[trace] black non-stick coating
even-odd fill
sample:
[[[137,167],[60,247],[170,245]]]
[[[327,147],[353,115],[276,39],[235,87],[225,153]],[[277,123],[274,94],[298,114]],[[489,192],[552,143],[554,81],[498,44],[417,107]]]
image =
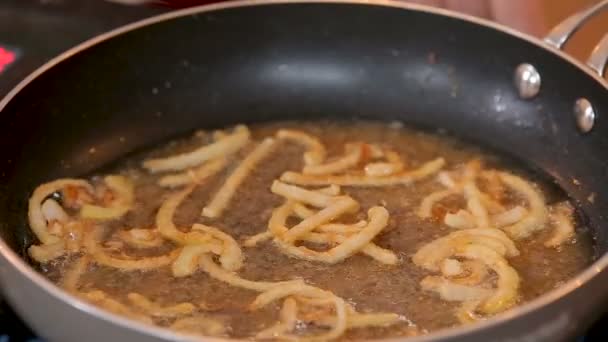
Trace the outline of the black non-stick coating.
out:
[[[579,204],[589,219],[602,252],[608,247],[606,214],[608,207],[606,177],[608,138],[608,91],[575,66],[535,45],[500,32],[455,19],[419,12],[378,6],[327,4],[296,4],[234,8],[167,21],[115,37],[67,59],[32,82],[9,103],[0,115],[0,234],[15,250],[22,252],[27,241],[26,208],[28,196],[37,184],[54,178],[84,175],[134,150],[198,128],[211,128],[233,123],[280,119],[308,119],[322,117],[398,120],[423,127],[441,127],[460,136],[511,155],[552,176]],[[521,62],[532,62],[541,73],[543,83],[540,95],[530,102],[519,99],[512,84],[513,70]],[[572,108],[577,97],[588,97],[600,115],[592,132],[583,136],[576,131]],[[586,200],[594,192],[594,203]]]

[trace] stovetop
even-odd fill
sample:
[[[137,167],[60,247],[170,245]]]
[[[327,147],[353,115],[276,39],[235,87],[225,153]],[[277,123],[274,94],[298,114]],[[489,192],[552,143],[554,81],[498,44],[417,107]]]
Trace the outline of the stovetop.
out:
[[[43,63],[69,48],[98,34],[133,21],[164,12],[168,8],[154,7],[132,7],[114,4],[99,0],[0,0],[0,98],[26,76]],[[18,317],[0,297],[0,342],[26,341],[30,342],[41,341]],[[608,312],[578,341],[591,342],[608,341]]]

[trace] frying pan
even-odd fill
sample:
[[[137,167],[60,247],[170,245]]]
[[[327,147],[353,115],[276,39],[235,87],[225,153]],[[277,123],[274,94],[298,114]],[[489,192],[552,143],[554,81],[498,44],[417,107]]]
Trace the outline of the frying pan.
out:
[[[572,198],[592,232],[599,259],[571,281],[533,301],[478,324],[440,331],[410,341],[555,341],[568,339],[587,327],[605,306],[608,295],[608,256],[604,255],[608,248],[608,119],[608,84],[593,70],[556,49],[582,21],[605,6],[605,2],[566,21],[544,42],[485,21],[441,10],[387,1],[277,1],[243,1],[189,9],[151,18],[99,36],[61,55],[29,76],[0,102],[0,282],[4,295],[17,312],[44,338],[55,341],[161,341],[190,339],[164,330],[153,328],[106,313],[59,290],[29,266],[25,259],[25,248],[34,241],[26,223],[27,199],[35,185],[55,178],[86,175],[129,153],[200,128],[283,119],[354,118],[401,121],[423,128],[442,128],[465,139],[509,155],[551,178]],[[606,38],[590,58],[595,69],[603,70],[608,42]]]

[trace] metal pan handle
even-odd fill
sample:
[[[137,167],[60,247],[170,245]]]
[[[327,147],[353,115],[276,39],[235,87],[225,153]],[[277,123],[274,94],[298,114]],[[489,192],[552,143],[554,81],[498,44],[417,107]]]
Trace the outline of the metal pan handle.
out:
[[[608,9],[608,0],[603,0],[589,8],[572,15],[552,29],[543,41],[556,48],[560,49],[581,26],[589,19],[603,11]],[[586,63],[591,68],[601,76],[603,76],[608,60],[608,34],[606,34],[595,47],[592,52]]]

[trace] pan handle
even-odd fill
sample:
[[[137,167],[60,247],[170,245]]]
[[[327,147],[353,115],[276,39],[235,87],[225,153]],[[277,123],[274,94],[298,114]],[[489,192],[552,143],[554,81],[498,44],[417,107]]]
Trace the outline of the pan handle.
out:
[[[560,50],[574,33],[589,19],[603,11],[608,9],[608,0],[602,0],[593,6],[572,15],[559,24],[551,30],[544,40],[548,44]],[[596,46],[587,61],[587,65],[602,77],[608,61],[608,34],[606,34],[600,42]]]

